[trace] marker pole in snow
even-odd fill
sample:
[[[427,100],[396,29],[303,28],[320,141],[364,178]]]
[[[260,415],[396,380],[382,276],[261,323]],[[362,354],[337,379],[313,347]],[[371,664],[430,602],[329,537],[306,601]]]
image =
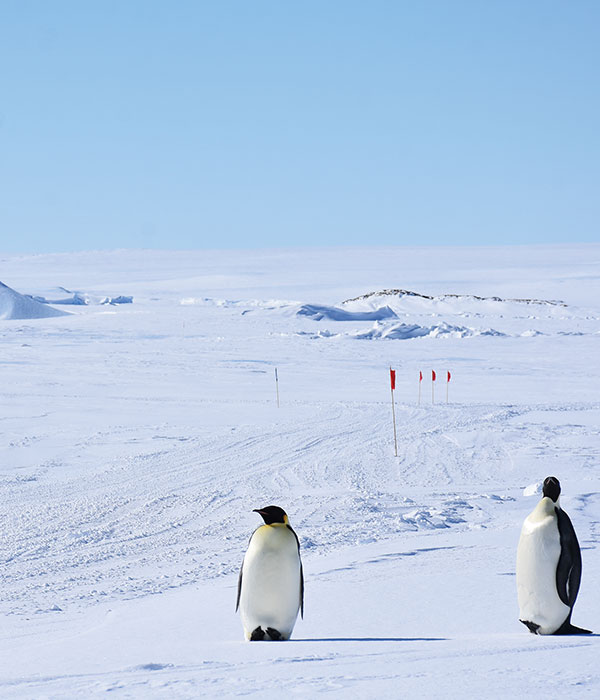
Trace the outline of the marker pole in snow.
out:
[[[432,404],[434,404],[435,403],[434,398],[434,390],[436,378],[436,374],[434,370],[432,370]]]
[[[446,404],[448,404],[449,384],[451,379],[451,375],[450,371],[447,371],[447,375],[446,392]]]
[[[419,371],[419,381],[418,400],[418,404],[420,407],[421,401],[421,387],[423,378],[422,371]]]
[[[393,424],[394,440],[395,456],[398,457],[397,446],[396,418],[395,415],[394,394],[395,386],[396,372],[390,366],[390,376],[391,396],[392,408]]]
[[[276,392],[277,406],[279,409],[280,405],[279,393],[278,382],[278,371],[276,367],[275,369],[275,374]]]

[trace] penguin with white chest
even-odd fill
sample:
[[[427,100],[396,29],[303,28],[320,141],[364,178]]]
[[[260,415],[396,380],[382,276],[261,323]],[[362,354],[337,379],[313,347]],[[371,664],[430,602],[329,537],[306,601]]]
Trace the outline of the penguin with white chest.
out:
[[[256,529],[252,535],[239,573],[236,612],[239,608],[246,639],[252,641],[267,640],[278,641],[290,638],[299,610],[303,617],[303,603],[304,585],[299,540],[291,526],[284,510],[276,505],[254,510],[263,517],[264,524]]]
[[[588,634],[591,632],[571,625],[571,616],[580,585],[582,565],[580,547],[570,518],[562,509],[559,502],[560,482],[554,477],[546,477],[543,486],[543,497],[531,514],[524,521],[518,546],[516,576],[521,621],[534,634],[552,635]]]

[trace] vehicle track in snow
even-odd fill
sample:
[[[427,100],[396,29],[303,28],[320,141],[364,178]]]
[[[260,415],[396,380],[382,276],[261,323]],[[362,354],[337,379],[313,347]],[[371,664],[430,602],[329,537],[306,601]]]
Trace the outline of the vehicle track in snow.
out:
[[[296,418],[307,406],[288,406],[275,423],[207,431],[171,436],[165,426],[145,427],[146,440],[135,427],[102,430],[80,439],[77,449],[83,454],[100,446],[113,456],[110,460],[63,473],[60,461],[42,464],[32,478],[3,477],[0,483],[9,514],[0,537],[4,611],[11,612],[42,611],[73,606],[83,601],[142,596],[237,570],[251,529],[259,524],[250,511],[271,502],[284,505],[300,535],[306,556],[325,556],[334,548],[384,540],[414,531],[489,526],[490,512],[509,500],[509,492],[539,478],[538,462],[570,458],[563,446],[576,436],[582,459],[594,464],[598,451],[597,429],[583,425],[559,425],[554,429],[526,422],[537,407],[470,406],[398,407],[399,457],[394,458],[389,405],[340,402],[309,405],[310,417]],[[118,457],[126,444],[126,456]],[[575,405],[572,412],[586,409]]]

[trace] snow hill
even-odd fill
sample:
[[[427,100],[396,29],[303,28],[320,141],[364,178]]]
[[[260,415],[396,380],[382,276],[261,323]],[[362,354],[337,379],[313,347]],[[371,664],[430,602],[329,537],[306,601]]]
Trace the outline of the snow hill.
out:
[[[434,296],[424,294],[412,291],[400,289],[387,289],[377,292],[370,292],[352,299],[345,300],[342,304],[349,305],[366,302],[370,304],[378,304],[381,300],[390,301],[390,297],[397,303],[401,303],[408,298],[422,300],[426,302],[441,302],[446,301],[471,302],[486,302],[562,306],[567,306],[564,302],[556,300],[522,299],[509,299],[505,300],[497,296],[485,297],[469,294],[445,294]]]
[[[8,699],[263,697],[275,694],[303,698],[578,698],[599,696],[600,566],[600,381],[596,370],[600,324],[600,245],[480,249],[370,249],[279,251],[115,251],[3,258],[3,270],[16,288],[54,300],[57,284],[101,299],[108,290],[124,290],[136,304],[81,304],[63,317],[0,321],[0,502],[0,698]],[[583,577],[572,623],[595,630],[592,637],[535,637],[519,622],[515,578],[516,548],[522,521],[537,503],[543,478],[557,475],[563,487],[562,505],[571,517],[582,548]],[[234,609],[238,571],[250,534],[261,520],[252,510],[272,503],[284,507],[300,539],[306,583],[305,614],[287,643],[246,643]],[[389,367],[396,369],[397,458],[394,453]],[[367,290],[400,288],[426,290],[430,296],[381,294],[361,298]],[[514,299],[560,299],[565,303],[522,303]],[[279,379],[280,409],[276,404],[275,368]],[[470,296],[448,295],[464,289]]]
[[[50,307],[17,292],[1,282],[0,283],[0,319],[7,320],[13,320],[36,319],[62,316],[67,315],[63,311]]]
[[[300,304],[296,311],[296,315],[316,321],[351,322],[363,324],[360,328],[349,331],[320,330],[312,332],[304,330],[299,333],[314,338],[333,338],[342,336],[359,339],[370,339],[403,340],[426,337],[449,338],[463,338],[483,335],[501,337],[509,335],[531,337],[549,332],[562,333],[582,333],[581,323],[590,320],[585,311],[570,308],[563,301],[521,298],[504,299],[498,296],[485,297],[476,295],[447,293],[433,296],[400,289],[385,289],[378,292],[371,292],[343,301],[336,305]],[[572,330],[561,330],[557,321],[572,321],[576,327]],[[494,322],[495,327],[481,326],[483,319]],[[589,326],[587,332],[598,333],[597,325]],[[364,327],[366,321],[375,322],[372,326]],[[539,327],[532,328],[532,323]],[[472,325],[464,325],[465,321]]]

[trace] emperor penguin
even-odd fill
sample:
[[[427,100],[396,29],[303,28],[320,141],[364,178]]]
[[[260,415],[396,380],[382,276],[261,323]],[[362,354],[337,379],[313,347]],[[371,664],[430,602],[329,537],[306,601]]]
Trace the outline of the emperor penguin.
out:
[[[252,511],[262,516],[264,523],[253,532],[239,574],[236,609],[240,611],[245,637],[248,641],[271,640],[287,640],[291,635],[299,611],[303,614],[304,583],[299,540],[289,523],[288,516],[282,508],[272,505]]]
[[[580,585],[582,565],[580,547],[570,518],[560,506],[559,496],[561,491],[559,480],[551,476],[543,482],[543,497],[533,511],[524,521],[517,550],[516,579],[521,622],[534,634],[549,635],[590,634],[590,631],[571,625],[571,616]]]

